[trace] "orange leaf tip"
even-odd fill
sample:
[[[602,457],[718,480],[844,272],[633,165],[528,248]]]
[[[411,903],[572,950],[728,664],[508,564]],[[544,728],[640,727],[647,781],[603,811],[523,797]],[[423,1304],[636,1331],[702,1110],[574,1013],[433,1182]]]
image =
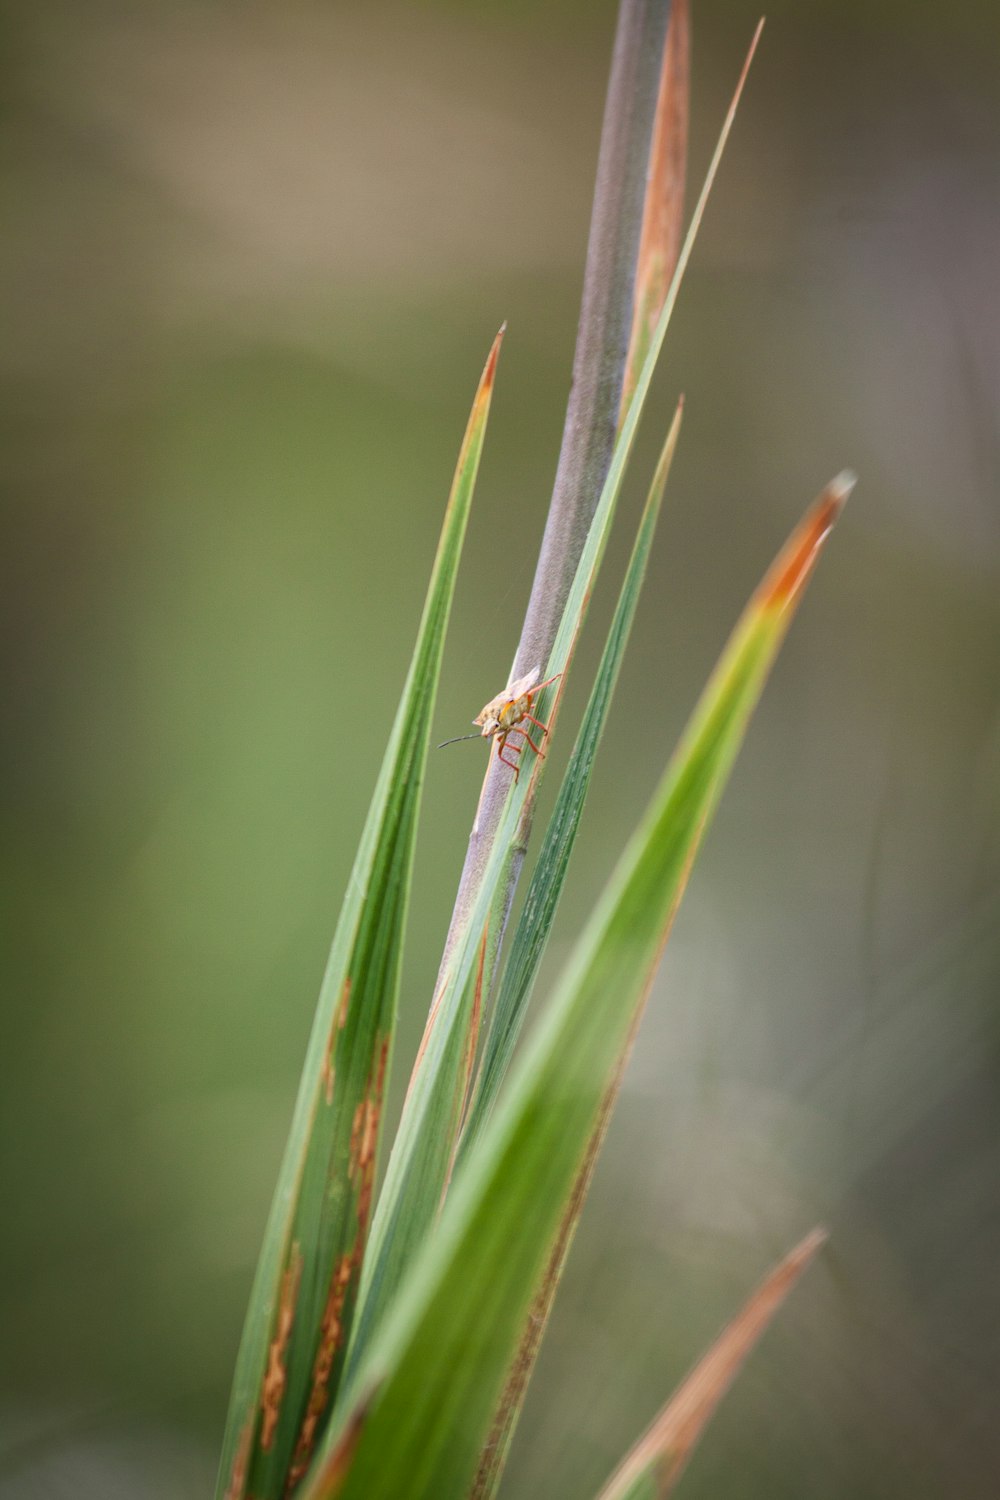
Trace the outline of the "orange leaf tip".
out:
[[[794,532],[778,557],[762,588],[763,607],[781,610],[787,605],[810,574],[825,540],[836,521],[856,482],[856,477],[852,471],[844,470],[829,483]]]
[[[507,328],[507,322],[504,320],[493,342],[486,364],[483,375],[482,386],[484,392],[491,390],[493,384],[497,362],[501,345]]]

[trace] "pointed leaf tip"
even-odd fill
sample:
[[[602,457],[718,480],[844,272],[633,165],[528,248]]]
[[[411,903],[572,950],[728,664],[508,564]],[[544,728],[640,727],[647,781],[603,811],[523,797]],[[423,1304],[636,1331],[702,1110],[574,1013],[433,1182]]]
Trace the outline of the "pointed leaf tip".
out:
[[[747,53],[736,88],[733,107],[735,107],[743,88],[765,24],[765,17],[761,16],[758,21],[748,49]]]
[[[826,1243],[831,1236],[831,1232],[822,1224],[817,1224],[816,1229],[811,1230],[787,1256],[784,1265],[788,1268],[805,1265]]]
[[[507,323],[505,319],[495,337],[484,370],[482,380],[482,393],[487,393],[492,389],[500,349],[507,327]]]
[[[766,18],[762,16],[758,21],[739,75],[733,97],[725,121],[724,130],[728,131],[735,116],[761,36]]]
[[[689,1374],[620,1465],[599,1495],[597,1500],[636,1500],[639,1495],[666,1500],[683,1472],[708,1423],[745,1362],[804,1271],[828,1238],[827,1230],[819,1226],[804,1237],[764,1279]]]
[[[628,409],[676,267],[682,239],[688,139],[690,81],[690,24],[688,0],[672,0],[662,59],[660,82],[652,135],[635,280],[632,326],[622,390],[620,422]]]
[[[856,482],[856,477],[850,470],[844,470],[830,482],[807,513],[776,559],[761,587],[760,600],[762,607],[780,611],[784,609],[796,594],[811,572],[822,548]]]

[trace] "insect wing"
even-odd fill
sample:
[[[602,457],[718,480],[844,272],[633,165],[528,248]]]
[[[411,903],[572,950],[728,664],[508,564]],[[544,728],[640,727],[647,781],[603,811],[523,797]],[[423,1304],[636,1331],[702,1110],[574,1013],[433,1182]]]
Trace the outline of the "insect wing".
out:
[[[522,677],[511,683],[493,703],[516,701],[537,682],[541,670],[537,666]]]

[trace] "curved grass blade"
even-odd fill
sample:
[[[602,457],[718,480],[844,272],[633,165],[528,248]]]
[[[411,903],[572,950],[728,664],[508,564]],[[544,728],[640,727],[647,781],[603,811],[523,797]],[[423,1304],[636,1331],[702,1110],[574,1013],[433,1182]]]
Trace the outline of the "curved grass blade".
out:
[[[596,1500],[666,1500],[680,1477],[705,1428],[745,1362],[792,1289],[827,1239],[826,1230],[814,1229],[769,1274],[690,1373],[603,1488]]]
[[[542,763],[536,758],[529,775],[522,775],[513,786],[465,922],[454,937],[436,990],[376,1209],[360,1290],[348,1370],[355,1371],[380,1319],[391,1302],[413,1256],[438,1214],[457,1144],[465,1082],[464,1067],[468,1055],[470,975],[478,958],[483,932],[493,916],[492,945],[497,939],[495,904],[504,874],[523,846],[523,814],[535,790]],[[543,678],[559,675],[559,682],[540,697],[536,714],[554,727],[570,661],[581,629],[656,364],[731,128],[762,27],[758,25],[728,110],[613,455],[548,662],[536,664]]]
[[[525,1318],[614,1076],[619,1071],[691,866],[801,592],[853,481],[843,476],[830,485],[793,534],[749,604],[725,649],[648,809],[604,893],[490,1122],[456,1178],[435,1231],[428,1237],[341,1402],[326,1441],[332,1447],[358,1403],[369,1409],[339,1500],[458,1500],[466,1494]],[[321,1461],[303,1487],[303,1500],[327,1500]]]
[[[474,1097],[463,1132],[460,1157],[464,1156],[492,1112],[522,1026],[529,995],[548,940],[587,797],[594,760],[606,722],[638,602],[663,497],[679,434],[684,399],[678,403],[653,479],[608,636],[581,726],[539,853],[492,1010]]]
[[[682,234],[690,96],[690,20],[688,0],[672,0],[662,65],[637,266],[632,327],[623,383],[621,410],[623,416],[631,400],[677,261]]]
[[[471,412],[452,487],[414,653],[342,907],[320,993],[290,1133],[266,1230],[237,1361],[217,1491],[226,1500],[273,1500],[304,1474],[328,1416],[341,1372],[368,1228],[378,1142],[382,1092],[391,1044],[419,802],[446,627],[487,420],[503,328],[491,348]]]

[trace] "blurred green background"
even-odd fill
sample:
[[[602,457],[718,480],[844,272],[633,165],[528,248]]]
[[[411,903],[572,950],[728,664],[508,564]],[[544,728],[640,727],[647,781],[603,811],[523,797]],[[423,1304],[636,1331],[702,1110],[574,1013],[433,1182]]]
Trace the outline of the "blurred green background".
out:
[[[186,1497],[209,1492],[243,1310],[331,928],[406,665],[467,406],[496,325],[510,321],[439,701],[438,738],[457,733],[506,677],[560,441],[614,12],[612,4],[428,5],[11,0],[4,5],[2,426],[7,489],[3,606],[5,971],[0,1494],[22,1500]],[[833,1240],[732,1393],[683,1483],[687,1497],[994,1496],[1000,1452],[1000,1070],[998,897],[1000,536],[999,13],[995,5],[776,3],[679,309],[563,722],[579,711],[647,475],[679,388],[689,406],[656,554],[551,956],[551,977],[640,810],[725,633],[778,543],[823,481],[847,463],[862,479],[793,631],[694,879],[654,994],[518,1437],[507,1496],[586,1497],[772,1259],[819,1220]],[[421,1027],[485,758],[471,743],[431,757],[393,1098]],[[692,179],[699,179],[757,13],[752,4],[695,2]]]

